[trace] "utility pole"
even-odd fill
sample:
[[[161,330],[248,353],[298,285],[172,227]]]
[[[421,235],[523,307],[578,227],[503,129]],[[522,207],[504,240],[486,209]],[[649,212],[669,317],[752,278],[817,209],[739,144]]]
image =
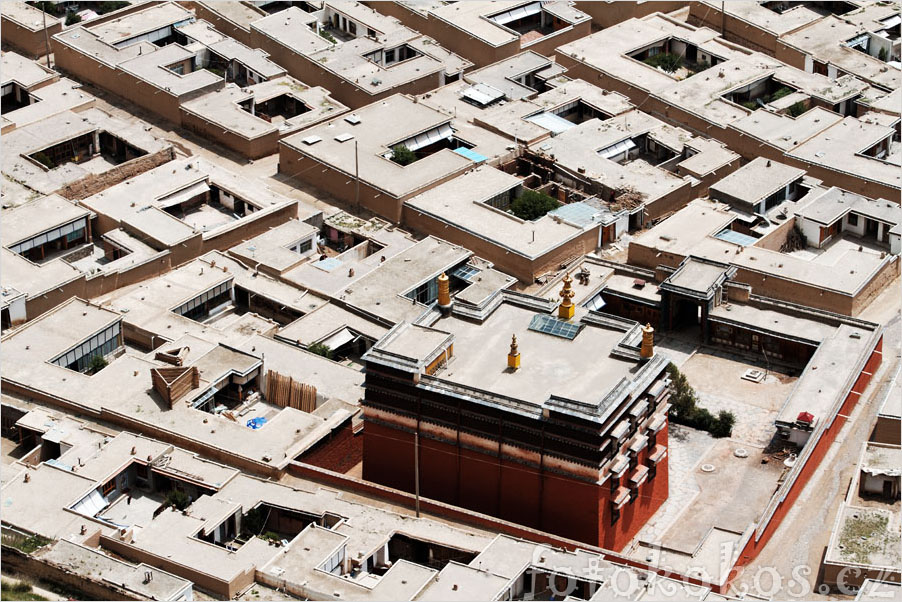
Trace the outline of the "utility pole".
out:
[[[722,4],[721,9],[722,16],[721,37],[725,37],[725,25],[726,21],[725,6],[725,2],[726,1],[722,0]]]
[[[359,193],[359,163],[358,146],[358,142],[359,141],[355,140],[355,206],[358,214],[360,210]]]
[[[48,69],[52,68],[51,63],[50,57],[51,51],[48,30],[47,32],[46,13],[46,8],[45,3],[42,3],[41,6],[44,34],[45,34],[46,56],[47,65]]]
[[[415,505],[416,517],[420,519],[420,490],[419,467],[419,453],[418,434],[419,426],[414,435],[414,444],[415,460],[414,464],[415,474]]]

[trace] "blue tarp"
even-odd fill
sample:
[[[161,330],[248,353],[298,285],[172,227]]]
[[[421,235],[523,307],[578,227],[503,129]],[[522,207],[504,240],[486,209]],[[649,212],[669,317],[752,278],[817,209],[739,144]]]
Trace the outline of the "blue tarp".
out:
[[[266,423],[267,419],[264,417],[256,417],[250,419],[246,422],[246,426],[250,428],[255,430],[260,428]]]
[[[455,148],[454,152],[471,160],[477,163],[485,162],[487,159],[486,157],[469,149],[465,147],[460,147],[456,149]]]

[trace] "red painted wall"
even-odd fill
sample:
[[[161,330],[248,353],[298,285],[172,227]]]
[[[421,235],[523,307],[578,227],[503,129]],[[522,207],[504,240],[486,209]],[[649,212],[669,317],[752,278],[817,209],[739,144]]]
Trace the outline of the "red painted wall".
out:
[[[750,563],[766,545],[820,464],[844,424],[882,362],[882,353],[883,337],[881,336],[859,376],[848,393],[837,415],[830,426],[821,436],[801,472],[783,501],[778,506],[758,540],[753,536],[742,551],[730,576],[731,581],[742,567]]]
[[[666,458],[658,464],[656,477],[641,484],[636,499],[623,507],[619,521],[611,526],[611,482],[598,485],[548,470],[542,471],[509,458],[496,456],[425,437],[419,437],[420,496],[447,503],[575,540],[616,550],[622,549],[668,497],[668,462]],[[409,492],[414,491],[413,457],[414,451],[413,433],[368,421],[364,430],[364,479]],[[657,434],[657,444],[667,446],[667,426]],[[645,464],[651,445],[638,455],[638,464]],[[630,476],[628,471],[623,476],[624,481]]]

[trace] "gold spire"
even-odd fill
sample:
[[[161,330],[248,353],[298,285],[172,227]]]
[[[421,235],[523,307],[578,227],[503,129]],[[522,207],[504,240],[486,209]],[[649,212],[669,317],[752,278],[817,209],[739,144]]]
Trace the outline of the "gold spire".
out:
[[[514,370],[518,369],[520,366],[520,354],[518,350],[518,346],[516,336],[512,334],[512,338],[510,347],[510,351],[508,355],[508,368]]]
[[[642,341],[640,351],[640,355],[641,359],[646,360],[652,358],[654,355],[654,329],[648,322],[642,329]]]
[[[450,289],[448,276],[443,272],[438,278],[438,305],[442,307],[447,307],[451,305]]]
[[[558,317],[565,320],[573,319],[575,308],[571,300],[575,296],[575,292],[571,289],[572,279],[568,272],[563,279],[563,287],[560,293],[560,297],[562,298],[562,302],[559,307]]]

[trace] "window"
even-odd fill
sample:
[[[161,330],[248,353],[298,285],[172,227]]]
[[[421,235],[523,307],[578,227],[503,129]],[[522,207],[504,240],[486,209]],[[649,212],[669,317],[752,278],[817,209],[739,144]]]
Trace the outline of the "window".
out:
[[[859,222],[859,218],[857,214],[851,213],[849,213],[847,217],[847,222],[849,226],[857,226]]]
[[[112,493],[115,489],[115,478],[105,483],[102,488],[102,495],[105,497]]]
[[[301,242],[298,247],[298,253],[304,253],[312,249],[312,239],[308,239],[308,240]]]
[[[386,50],[385,53],[385,63],[388,64],[393,63],[395,60],[395,50],[393,49],[391,50]]]
[[[652,464],[649,468],[647,475],[647,481],[650,481],[654,479],[656,475],[656,465]]]
[[[615,525],[619,521],[621,513],[620,509],[612,505],[611,520],[611,526]]]

